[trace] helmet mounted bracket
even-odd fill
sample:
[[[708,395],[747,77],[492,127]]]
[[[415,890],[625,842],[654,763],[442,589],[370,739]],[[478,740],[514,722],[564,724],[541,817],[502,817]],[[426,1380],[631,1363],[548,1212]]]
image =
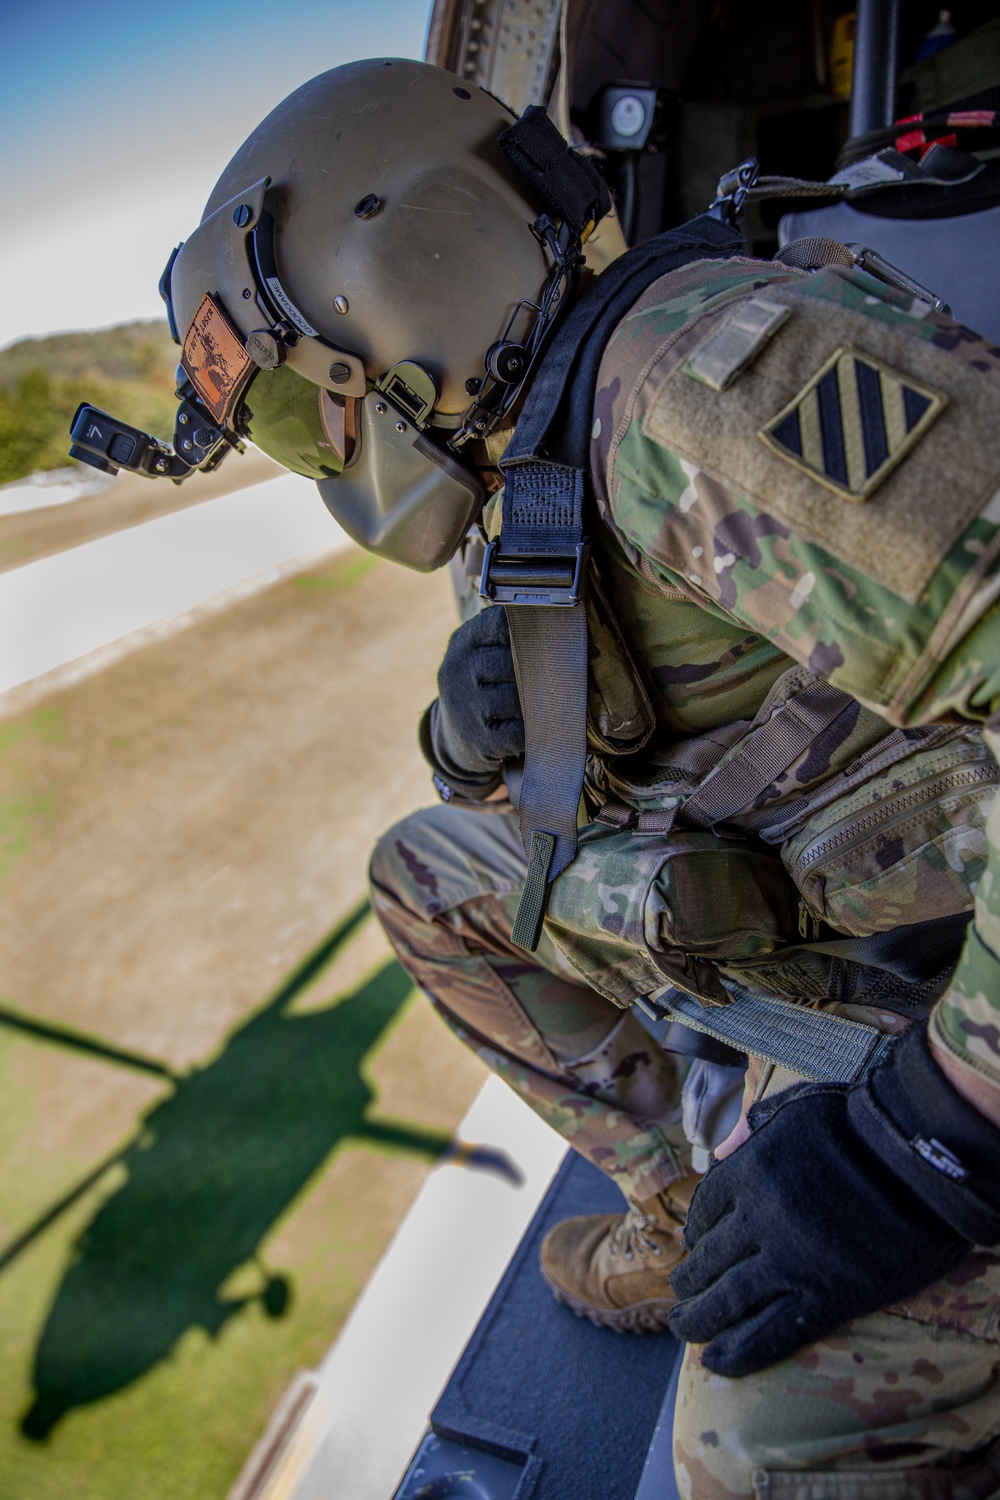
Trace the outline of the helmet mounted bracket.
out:
[[[376,382],[375,390],[387,397],[396,408],[421,431],[426,426],[438,397],[437,387],[431,375],[420,365],[414,361],[406,360],[398,363]]]

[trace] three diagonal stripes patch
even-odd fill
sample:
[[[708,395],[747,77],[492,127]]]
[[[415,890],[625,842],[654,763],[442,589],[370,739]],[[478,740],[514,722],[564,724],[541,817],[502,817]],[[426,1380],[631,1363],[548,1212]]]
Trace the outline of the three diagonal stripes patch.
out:
[[[896,371],[874,357],[846,345],[836,350],[812,379],[757,435],[778,455],[792,463],[829,488],[855,502],[863,502],[910,451],[948,403],[946,396]]]

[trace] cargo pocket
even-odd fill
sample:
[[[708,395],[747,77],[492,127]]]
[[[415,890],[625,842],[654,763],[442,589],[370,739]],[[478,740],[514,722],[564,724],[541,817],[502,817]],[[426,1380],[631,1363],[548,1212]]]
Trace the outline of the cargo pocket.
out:
[[[814,813],[784,844],[781,857],[809,912],[841,932],[863,937],[897,927],[971,911],[976,887],[985,869],[987,854],[985,820],[1000,774],[995,760],[979,733],[972,730],[943,745],[917,752]]]
[[[730,1001],[714,966],[762,956],[790,941],[797,924],[797,894],[776,854],[743,840],[720,838],[709,832],[674,831],[662,836],[611,830],[597,823],[582,829],[576,860],[551,884],[545,930],[581,975],[597,990],[624,1007],[672,982],[714,1005]]]

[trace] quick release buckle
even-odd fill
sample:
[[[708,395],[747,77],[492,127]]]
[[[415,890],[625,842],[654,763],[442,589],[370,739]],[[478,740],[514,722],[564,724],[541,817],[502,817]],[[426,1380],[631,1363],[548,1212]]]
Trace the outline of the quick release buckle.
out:
[[[544,606],[572,606],[581,602],[590,542],[584,541],[543,552],[536,550],[500,552],[500,539],[494,539],[487,544],[481,577],[480,596],[495,603]]]

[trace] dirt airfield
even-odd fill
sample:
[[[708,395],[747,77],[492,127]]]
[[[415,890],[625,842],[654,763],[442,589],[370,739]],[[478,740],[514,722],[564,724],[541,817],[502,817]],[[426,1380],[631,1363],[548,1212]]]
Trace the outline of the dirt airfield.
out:
[[[0,1127],[7,1159],[0,1214],[0,1462],[6,1500],[107,1499],[150,1493],[195,1500],[223,1497],[295,1370],[318,1362],[485,1074],[449,1035],[392,962],[376,925],[359,912],[371,843],[395,819],[432,797],[414,733],[456,614],[446,576],[419,577],[351,550],[143,648],[0,723]],[[26,517],[20,536],[34,557],[104,532],[107,498],[84,511]],[[152,1477],[169,1454],[171,1483]]]

